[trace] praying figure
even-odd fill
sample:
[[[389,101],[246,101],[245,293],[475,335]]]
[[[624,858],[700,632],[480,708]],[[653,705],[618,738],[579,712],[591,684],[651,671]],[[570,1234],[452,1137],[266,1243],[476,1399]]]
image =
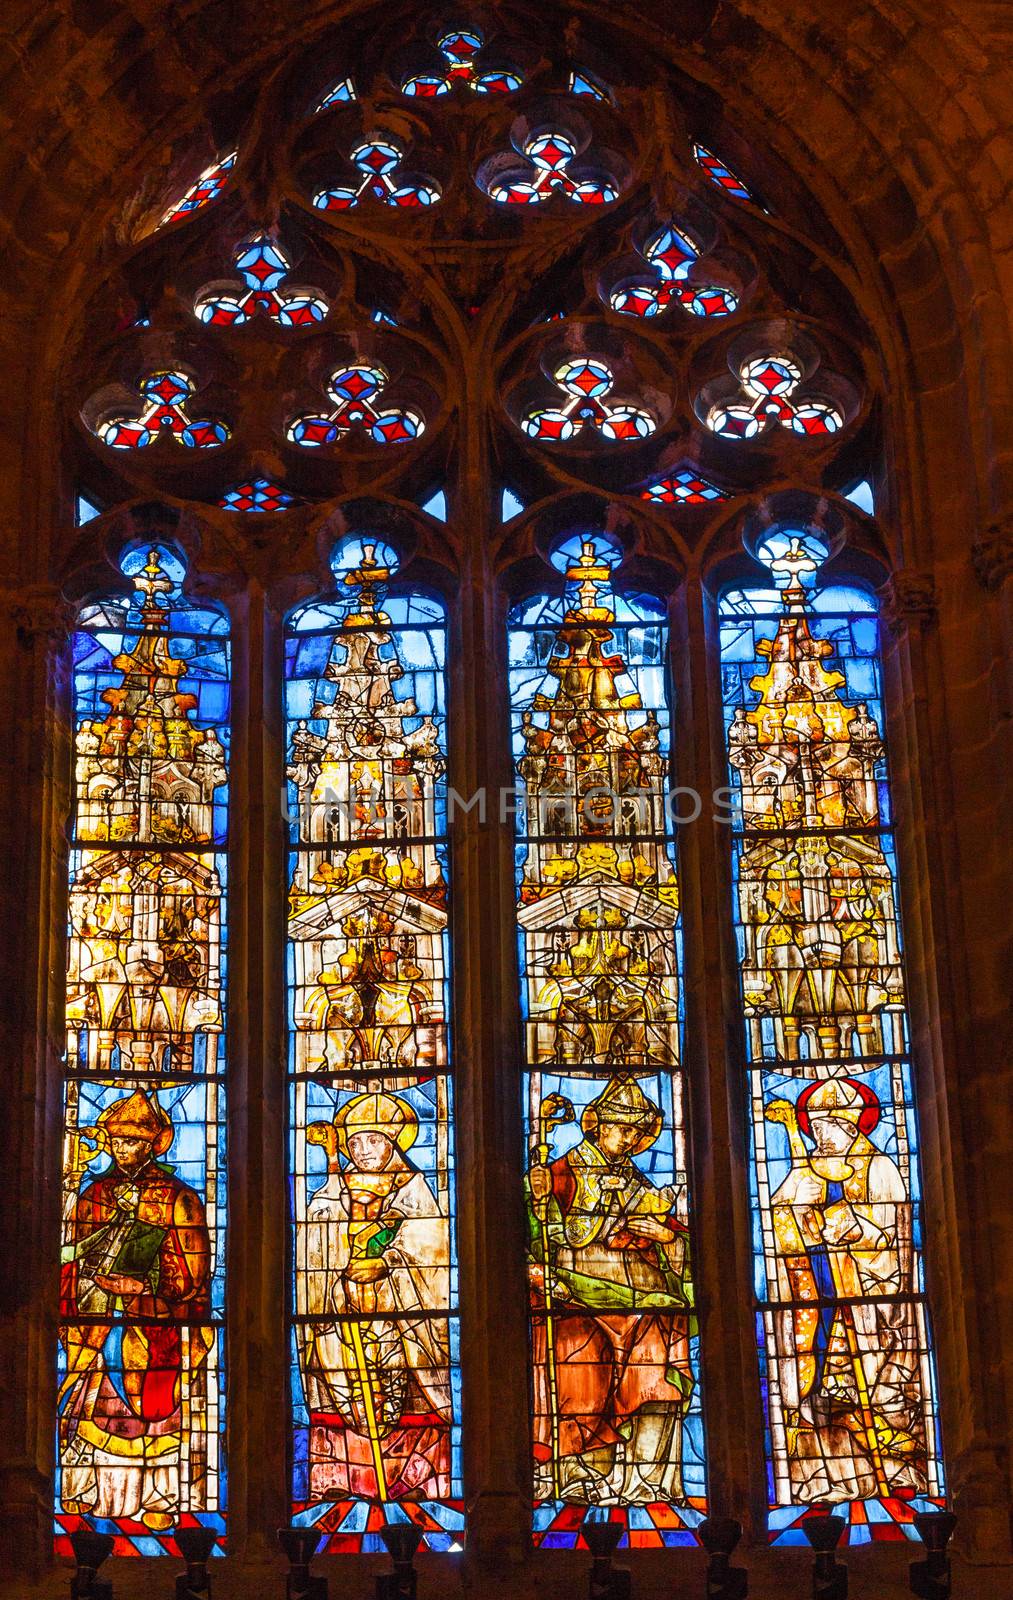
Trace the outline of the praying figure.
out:
[[[689,1345],[695,1324],[685,1225],[679,1220],[674,1189],[656,1185],[637,1167],[635,1158],[657,1142],[663,1115],[632,1077],[615,1075],[581,1114],[582,1141],[558,1159],[549,1162],[545,1118],[557,1101],[571,1117],[574,1109],[558,1095],[543,1102],[543,1137],[528,1176],[534,1318],[536,1491],[538,1498],[584,1504],[643,1504],[682,1500],[682,1422],[694,1392]],[[551,1124],[567,1119],[550,1114]]]
[[[766,1105],[765,1118],[787,1128],[792,1168],[771,1197],[777,1275],[776,1297],[794,1308],[775,1312],[791,1491],[800,1501],[860,1499],[928,1489],[920,1366],[923,1343],[912,1302],[912,1206],[897,1163],[870,1141],[882,1111],[871,1087],[843,1076],[809,1084],[794,1104],[779,1098]]]
[[[425,1176],[407,1156],[419,1133],[418,1117],[409,1103],[395,1094],[371,1092],[357,1095],[340,1107],[332,1122],[310,1124],[306,1137],[328,1151],[328,1177],[308,1201],[306,1215],[305,1310],[319,1320],[304,1325],[303,1366],[310,1419],[310,1485],[313,1498],[438,1499],[450,1495],[450,1431],[452,1404],[447,1323],[445,1313],[450,1303],[450,1226]]]
[[[198,1413],[206,1375],[202,1369],[214,1339],[213,1330],[200,1324],[210,1313],[211,1246],[202,1199],[160,1159],[173,1141],[173,1121],[154,1097],[138,1090],[103,1109],[95,1128],[78,1130],[71,1144],[78,1157],[69,1176],[74,1189],[98,1151],[79,1153],[86,1137],[111,1158],[108,1170],[70,1197],[61,1267],[66,1371],[59,1392],[62,1512],[102,1518],[132,1518],[158,1533],[175,1525],[182,1510],[196,1510],[196,1454],[185,1439],[187,1413]],[[188,1504],[182,1502],[181,1463],[186,1441],[190,1467]]]

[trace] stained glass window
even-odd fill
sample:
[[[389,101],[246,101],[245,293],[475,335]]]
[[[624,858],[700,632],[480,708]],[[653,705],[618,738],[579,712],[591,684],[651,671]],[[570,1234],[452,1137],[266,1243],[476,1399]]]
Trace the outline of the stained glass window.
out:
[[[357,98],[353,82],[349,76],[334,82],[317,103],[314,109],[315,113],[322,112],[335,105],[349,103]]]
[[[844,491],[844,497],[870,516],[875,514],[874,492],[871,483],[863,478]]]
[[[601,102],[610,103],[613,97],[607,86],[589,72],[578,69],[572,69],[569,75],[567,85],[569,93],[578,96],[588,97]]]
[[[280,327],[289,328],[309,327],[323,320],[327,313],[328,303],[319,293],[293,289],[287,282],[291,265],[288,255],[280,243],[264,233],[242,243],[234,253],[234,266],[242,281],[222,292],[222,284],[217,284],[213,293],[199,295],[194,304],[194,314],[202,323],[215,327],[237,327],[246,325],[258,315],[265,315]]]
[[[523,418],[521,426],[528,436],[541,442],[569,443],[588,426],[610,443],[632,443],[649,436],[658,427],[655,417],[643,407],[627,400],[617,401],[610,398],[615,376],[609,365],[600,357],[581,356],[567,359],[552,374],[562,396],[553,406],[534,409]]]
[[[314,196],[313,203],[316,208],[327,211],[346,211],[354,208],[364,199],[370,199],[399,208],[424,208],[438,203],[441,197],[440,187],[433,181],[400,171],[406,148],[395,137],[371,139],[353,148],[347,157],[359,174],[351,184],[319,190]]]
[[[78,491],[75,500],[75,525],[81,526],[102,514],[101,508],[85,493]]]
[[[518,90],[523,80],[522,75],[512,68],[504,67],[481,70],[478,60],[485,43],[484,35],[474,27],[447,32],[436,41],[436,50],[444,59],[440,70],[413,74],[402,81],[402,94],[415,98],[433,98],[450,94],[454,87],[463,85],[477,94],[508,94]]]
[[[393,548],[355,537],[337,547],[334,594],[297,611],[288,629],[286,671],[291,855],[288,930],[289,1047],[293,1253],[292,1391],[295,1422],[293,1520],[318,1529],[331,1552],[380,1549],[379,1531],[391,1523],[414,1521],[431,1549],[452,1549],[463,1537],[452,1082],[448,1041],[448,868],[445,791],[445,619],[440,603],[421,594],[386,590],[399,565]]]
[[[224,509],[249,513],[262,513],[284,511],[295,502],[295,497],[279,484],[267,478],[257,477],[232,486],[225,491],[218,503]]]
[[[657,477],[642,487],[639,498],[661,504],[701,504],[724,500],[730,497],[727,492],[692,470],[684,468]]]
[[[114,449],[144,449],[167,436],[188,449],[215,449],[226,443],[230,436],[228,426],[219,419],[192,419],[189,413],[189,404],[196,388],[196,381],[184,372],[164,370],[151,373],[144,377],[139,385],[140,405],[135,415],[117,415],[97,424],[95,431],[105,444]]]
[[[496,203],[516,205],[537,205],[556,197],[575,203],[596,206],[609,204],[618,198],[619,187],[610,174],[589,163],[574,137],[559,128],[532,132],[519,147],[520,159],[508,152],[483,164],[479,174],[479,183]]]
[[[524,503],[512,489],[506,486],[502,489],[501,500],[501,520],[505,522],[520,514],[524,509]]]
[[[563,595],[540,595],[515,607],[509,621],[510,688],[518,799],[516,870],[524,1055],[536,1544],[573,1547],[585,1522],[604,1516],[621,1524],[630,1546],[689,1544],[706,1508],[698,1354],[689,1236],[689,1196],[681,1032],[679,896],[668,794],[670,721],[665,662],[667,631],[664,606],[653,596],[614,590],[611,571],[620,553],[609,538],[596,535],[566,539],[556,553],[566,572]]]
[[[776,519],[821,516],[867,541],[882,464],[844,441],[881,412],[873,337],[854,312],[861,263],[807,241],[805,215],[764,242],[754,160],[732,139],[736,166],[679,132],[714,118],[670,52],[636,54],[605,27],[513,42],[450,13],[436,22],[368,23],[236,89],[248,123],[174,204],[146,183],[110,232],[115,261],[86,290],[59,392],[97,362],[67,439],[77,524],[16,627],[33,641],[57,571],[80,594],[113,522],[196,527],[249,614],[254,671],[241,697],[257,751],[284,707],[286,869],[257,888],[258,938],[231,941],[233,997],[268,978],[231,1115],[278,1137],[279,1171],[234,1172],[235,1194],[264,1200],[270,1230],[284,1171],[288,1208],[281,1232],[238,1252],[229,1292],[252,1312],[231,1335],[266,1417],[240,1433],[249,1456],[233,1479],[231,1544],[278,1491],[327,1552],[377,1552],[391,1527],[414,1525],[434,1552],[465,1540],[455,1165],[457,1089],[476,1116],[466,1143],[480,1188],[499,1159],[514,1163],[514,1220],[481,1206],[461,1239],[475,1308],[499,1244],[525,1282],[530,1399],[505,1375],[501,1434],[476,1429],[474,1485],[516,1505],[506,1457],[529,1423],[534,1543],[573,1550],[606,1518],[630,1547],[692,1545],[708,1509],[693,1231],[708,1248],[716,1217],[695,1213],[683,1049],[683,934],[671,779],[674,676],[697,691],[687,715],[705,726],[715,682],[706,576],[726,567],[734,498],[767,508],[766,566],[719,602],[736,906],[727,905],[721,854],[705,851],[684,937],[691,952],[711,920],[738,939],[740,1002],[732,1001],[733,1117],[714,1052],[705,1065],[720,1183],[753,1246],[754,1293],[724,1308],[727,1371],[758,1338],[770,1483],[746,1485],[717,1435],[708,1465],[715,1482],[766,1495],[771,1539],[792,1544],[817,1503],[844,1509],[852,1542],[897,1537],[944,1495],[922,1270],[918,1142],[880,688],[878,614],[869,591],[834,579],[827,542]],[[83,611],[74,642],[75,793],[68,907],[58,1534],[110,1529],[123,1551],[156,1555],[195,1522],[224,1537],[225,976],[230,644],[224,611],[193,599],[178,551],[154,539],[124,552],[122,584]],[[516,781],[515,911],[502,922],[503,839],[492,818],[452,860],[446,806],[448,625],[476,641],[505,593],[500,647],[460,660],[461,786],[476,800],[490,719],[508,681]],[[314,550],[341,530],[327,589],[287,615],[284,670],[261,671],[273,605],[296,606]],[[460,1030],[450,1032],[450,866],[458,909],[486,896],[481,932],[462,919]],[[232,818],[237,860],[257,860],[273,824],[262,795],[244,792]],[[700,577],[679,600],[681,650],[672,652],[662,574],[676,559]],[[476,1327],[471,1377],[481,1417],[493,1331]],[[698,997],[702,1025],[717,1039],[728,999],[713,980]],[[499,1143],[503,1095],[524,1114],[524,1151]],[[497,1518],[474,1517],[467,1536],[484,1559]],[[443,603],[424,586],[438,570],[462,575]],[[610,530],[559,536],[599,506]],[[498,981],[519,941],[518,998]],[[464,384],[460,320],[480,384]],[[285,1249],[285,1305],[267,1292]],[[269,1429],[288,1449],[281,1491]],[[38,1017],[55,1014],[39,963]],[[505,1035],[524,1057],[492,1058]]]
[[[224,188],[235,165],[238,152],[233,151],[203,171],[195,182],[182,197],[173,203],[161,218],[158,227],[164,227],[169,223],[191,214],[216,200]]]
[[[334,409],[324,414],[308,414],[295,419],[288,428],[288,439],[305,448],[317,448],[331,444],[352,431],[364,431],[376,444],[407,443],[418,437],[425,429],[425,421],[417,412],[401,408],[378,409],[383,404],[382,393],[390,377],[384,367],[358,364],[335,370],[327,380],[327,393]]]
[[[772,587],[728,591],[721,607],[722,675],[731,781],[740,807],[734,834],[736,914],[747,1059],[757,1320],[767,1427],[771,1539],[801,1543],[800,1517],[818,1501],[847,1517],[851,1542],[902,1537],[916,1511],[940,1505],[943,1485],[922,1264],[922,1207],[890,793],[885,758],[877,606],[867,590],[820,580],[827,544],[802,530],[771,535],[758,553],[771,571]]]
[[[728,287],[688,280],[690,273],[701,261],[700,247],[684,227],[671,221],[654,230],[638,250],[654,274],[650,280],[642,276],[622,279],[612,287],[607,300],[613,310],[624,315],[647,318],[661,314],[675,301],[695,315],[714,318],[733,314],[738,307],[739,299]]]
[[[699,143],[693,143],[693,153],[696,161],[712,182],[736,199],[755,203],[754,197],[748,188],[736,174],[717,156]]]
[[[167,547],[129,549],[121,566],[134,592],[85,606],[74,639],[75,774],[70,878],[64,1093],[63,1225],[56,1520],[58,1550],[69,1555],[68,1534],[87,1525],[114,1536],[119,1555],[163,1554],[176,1526],[224,1529],[222,1326],[224,1307],[225,1142],[225,915],[229,722],[228,622],[219,608],[186,597],[183,562]]]
[[[749,358],[739,369],[741,393],[712,406],[705,415],[706,426],[721,437],[736,440],[752,440],[770,426],[779,424],[802,436],[815,437],[836,433],[844,424],[844,415],[833,403],[814,395],[803,399],[795,393],[804,380],[803,368],[792,356],[785,354],[762,354]]]
[[[445,490],[440,487],[421,504],[421,509],[439,521],[446,522],[448,514],[447,498]]]

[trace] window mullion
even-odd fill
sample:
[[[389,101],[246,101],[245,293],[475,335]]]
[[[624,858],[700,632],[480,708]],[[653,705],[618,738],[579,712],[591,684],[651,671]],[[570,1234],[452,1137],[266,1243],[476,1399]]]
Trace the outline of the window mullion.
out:
[[[50,1181],[60,1152],[60,1084],[66,952],[66,835],[72,761],[70,611],[57,589],[21,587],[0,592],[0,609],[5,621],[0,648],[0,675],[6,704],[19,706],[12,724],[1,801],[5,838],[10,842],[7,881],[10,906],[38,907],[38,916],[13,918],[7,943],[11,1000],[4,1019],[8,1026],[9,1095],[0,1148],[4,1171],[21,1204],[5,1206],[0,1231],[7,1305],[18,1310],[5,1318],[0,1352],[5,1378],[0,1406],[0,1489],[9,1526],[4,1553],[28,1576],[37,1576],[50,1559],[56,1379],[51,1333],[52,1263],[59,1249],[60,1213],[58,1187]]]
[[[505,608],[498,593],[487,540],[468,538],[460,586],[461,601],[450,649],[449,739],[451,810],[454,1036],[458,1081],[459,1243],[461,1274],[464,1467],[469,1551],[473,1557],[500,1560],[527,1548],[530,1488],[524,1268],[525,1230],[517,1163],[522,1146],[513,907],[512,816],[502,808],[512,792],[505,662]],[[484,495],[476,495],[475,518],[489,515]]]
[[[288,1523],[287,1430],[283,1423],[288,1385],[286,1294],[287,1224],[285,1171],[284,988],[285,904],[283,815],[284,755],[281,689],[283,670],[283,614],[254,579],[235,604],[233,788],[234,799],[230,869],[230,1202],[228,1389],[227,1441],[230,1472],[230,1545],[238,1556],[256,1560],[275,1553],[273,1530]]]

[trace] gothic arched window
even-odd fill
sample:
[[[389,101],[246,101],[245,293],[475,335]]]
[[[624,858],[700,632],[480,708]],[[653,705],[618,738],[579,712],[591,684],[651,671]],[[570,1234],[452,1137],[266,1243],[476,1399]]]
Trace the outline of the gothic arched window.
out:
[[[817,1505],[842,1509],[850,1541],[901,1538],[944,1493],[922,1251],[913,1033],[903,983],[877,599],[896,553],[874,511],[891,501],[877,372],[847,250],[786,165],[738,135],[704,86],[646,52],[625,26],[525,12],[511,27],[363,14],[209,107],[207,126],[126,204],[67,343],[75,507],[59,581],[82,604],[74,640],[75,794],[68,922],[64,1286],[55,1496],[60,1542],[81,1526],[115,1536],[119,1554],[165,1553],[182,1527],[224,1532],[226,1458],[233,1549],[292,1522],[326,1553],[377,1552],[391,1527],[413,1525],[431,1550],[582,1547],[602,1519],[633,1549],[689,1545],[715,1511],[743,1517],[754,1541],[798,1542]]]

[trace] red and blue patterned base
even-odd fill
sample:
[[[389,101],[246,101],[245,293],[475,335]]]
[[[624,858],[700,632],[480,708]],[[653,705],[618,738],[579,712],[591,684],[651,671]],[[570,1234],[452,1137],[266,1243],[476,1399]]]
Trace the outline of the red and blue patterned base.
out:
[[[464,1505],[462,1500],[387,1503],[381,1504],[355,1499],[347,1499],[323,1504],[293,1506],[293,1525],[317,1528],[321,1535],[319,1554],[333,1554],[381,1552],[385,1550],[380,1534],[385,1527],[398,1523],[412,1523],[423,1532],[423,1549],[453,1553],[464,1548]]]
[[[582,1529],[588,1523],[606,1521],[621,1524],[625,1530],[618,1549],[694,1546],[700,1544],[695,1529],[707,1514],[706,1501],[694,1498],[678,1506],[662,1503],[642,1506],[593,1508],[561,1502],[543,1502],[535,1504],[533,1540],[536,1547],[562,1549],[587,1548]]]
[[[876,1542],[918,1541],[913,1521],[916,1514],[946,1509],[945,1498],[916,1495],[910,1491],[903,1491],[894,1496],[834,1504],[829,1502],[816,1506],[772,1507],[768,1514],[769,1542],[774,1545],[807,1545],[803,1524],[808,1517],[830,1513],[845,1519],[848,1525],[840,1544],[854,1546]]]
[[[117,1557],[147,1557],[170,1556],[182,1559],[175,1540],[175,1527],[155,1534],[141,1522],[130,1518],[110,1519],[73,1514],[57,1513],[54,1520],[55,1533],[54,1546],[56,1555],[74,1560],[69,1536],[75,1532],[85,1530],[111,1535],[114,1540],[113,1555]],[[218,1538],[213,1554],[224,1555],[226,1523],[224,1515],[216,1513],[203,1513],[199,1515],[185,1514],[179,1517],[178,1526],[185,1528],[215,1528]]]

